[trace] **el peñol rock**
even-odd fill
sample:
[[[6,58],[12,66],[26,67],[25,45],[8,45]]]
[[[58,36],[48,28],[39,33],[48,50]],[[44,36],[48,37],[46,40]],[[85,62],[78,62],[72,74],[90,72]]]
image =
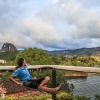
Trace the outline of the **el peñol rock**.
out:
[[[1,49],[2,52],[15,51],[17,51],[17,49],[13,44],[9,43],[4,43]]]

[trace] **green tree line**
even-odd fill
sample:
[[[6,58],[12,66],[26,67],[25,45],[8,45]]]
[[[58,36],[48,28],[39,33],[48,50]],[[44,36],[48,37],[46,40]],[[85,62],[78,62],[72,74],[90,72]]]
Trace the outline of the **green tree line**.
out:
[[[98,61],[95,59],[89,56],[84,56],[78,57],[80,56],[69,57],[57,55],[53,55],[47,54],[44,50],[36,48],[26,48],[26,49],[20,52],[0,52],[0,59],[6,60],[7,63],[3,64],[0,65],[14,65],[16,64],[16,60],[20,57],[26,58],[25,59],[27,62],[28,63],[32,65],[67,65],[71,66],[69,65],[78,66],[91,66],[89,67],[93,66],[97,66],[100,67],[100,61]]]

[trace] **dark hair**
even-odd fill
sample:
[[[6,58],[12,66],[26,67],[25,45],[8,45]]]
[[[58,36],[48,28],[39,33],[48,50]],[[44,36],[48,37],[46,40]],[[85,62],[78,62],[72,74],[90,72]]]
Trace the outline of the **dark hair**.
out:
[[[20,67],[22,66],[24,59],[25,58],[19,58],[17,62],[17,67],[16,65],[15,70]]]

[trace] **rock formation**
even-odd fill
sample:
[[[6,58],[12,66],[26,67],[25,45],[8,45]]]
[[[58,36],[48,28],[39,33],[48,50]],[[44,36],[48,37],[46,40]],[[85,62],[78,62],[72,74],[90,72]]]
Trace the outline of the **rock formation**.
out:
[[[13,44],[9,43],[4,43],[1,49],[2,52],[15,51],[17,51],[17,49]]]

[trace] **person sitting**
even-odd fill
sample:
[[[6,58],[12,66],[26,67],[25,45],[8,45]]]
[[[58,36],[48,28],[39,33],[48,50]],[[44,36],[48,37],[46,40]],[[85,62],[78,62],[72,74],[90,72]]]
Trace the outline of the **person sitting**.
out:
[[[27,66],[24,58],[19,58],[17,62],[17,66],[15,70],[9,78],[9,79],[17,84],[26,86],[32,88],[42,90],[46,92],[56,92],[60,90],[61,86],[61,84],[58,86],[54,88],[50,88],[46,86],[45,85],[49,82],[50,78],[49,76],[48,76],[38,79],[35,77],[33,78],[30,74],[28,70],[28,66]],[[15,80],[15,77],[18,77],[20,80],[20,82]]]

